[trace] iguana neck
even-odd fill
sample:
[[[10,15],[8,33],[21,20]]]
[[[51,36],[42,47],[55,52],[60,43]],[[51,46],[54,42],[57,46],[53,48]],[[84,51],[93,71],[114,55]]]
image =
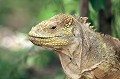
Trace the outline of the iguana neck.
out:
[[[78,79],[83,75],[80,75],[87,71],[90,71],[98,67],[98,65],[99,65],[105,61],[109,61],[109,58],[110,60],[110,61],[114,60],[114,56],[115,52],[111,46],[107,46],[107,45],[103,40],[103,39],[100,34],[98,34],[94,32],[89,29],[87,28],[89,27],[80,26],[82,27],[77,27],[74,29],[75,35],[72,39],[71,37],[71,41],[70,45],[64,47],[60,50],[56,50],[56,51],[58,54],[63,68],[66,74],[72,78],[72,77],[76,79]],[[110,58],[108,57],[112,57]]]
[[[77,56],[76,58],[77,53],[76,55],[77,52],[79,56],[80,50],[80,40],[77,39],[79,38],[75,38],[72,40],[72,44],[70,44],[70,45],[66,47],[67,46],[64,47],[60,50],[56,50],[57,53],[60,59],[62,67],[67,76],[71,78],[78,79],[82,76],[78,74],[80,70],[78,66],[80,66],[79,61],[76,60]]]

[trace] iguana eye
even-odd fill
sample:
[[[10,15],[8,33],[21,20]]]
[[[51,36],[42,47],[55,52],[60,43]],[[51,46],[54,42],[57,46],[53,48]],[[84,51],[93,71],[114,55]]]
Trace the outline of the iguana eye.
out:
[[[56,26],[52,26],[51,29],[56,29]]]

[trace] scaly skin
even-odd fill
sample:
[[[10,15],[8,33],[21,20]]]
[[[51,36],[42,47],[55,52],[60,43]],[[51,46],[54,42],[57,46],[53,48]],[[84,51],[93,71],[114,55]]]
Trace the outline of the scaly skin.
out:
[[[51,18],[47,20],[43,21],[34,27],[33,27],[29,33],[29,38],[32,43],[36,45],[44,47],[50,49],[54,50],[58,55],[59,57],[64,71],[67,76],[67,79],[120,79],[120,41],[117,39],[107,35],[103,35],[96,32],[92,29],[89,27],[89,23],[86,23],[87,18],[85,17],[81,17],[79,18],[71,15],[63,14],[58,14],[60,15],[56,15]]]

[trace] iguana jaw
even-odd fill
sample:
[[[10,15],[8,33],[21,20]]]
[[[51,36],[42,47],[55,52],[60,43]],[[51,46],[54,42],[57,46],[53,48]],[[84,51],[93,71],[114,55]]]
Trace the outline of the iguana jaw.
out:
[[[38,34],[40,35],[38,35],[34,33],[31,33],[30,31],[29,36],[29,40],[34,44],[40,46],[48,47],[52,48],[50,47],[55,48],[59,48],[68,44],[70,42],[68,40],[63,37],[59,36],[51,35],[52,34],[42,35]]]

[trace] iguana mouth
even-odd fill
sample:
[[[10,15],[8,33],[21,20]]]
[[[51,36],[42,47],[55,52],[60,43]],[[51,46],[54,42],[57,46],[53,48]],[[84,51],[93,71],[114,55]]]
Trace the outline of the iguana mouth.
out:
[[[54,38],[52,37],[42,37],[30,36],[30,37],[34,38],[45,39]]]
[[[43,37],[42,35],[41,37],[39,36],[40,37],[36,36],[29,35],[29,37],[33,38],[44,39],[57,38],[62,38],[62,36],[55,36],[51,37],[47,36]]]
[[[63,38],[64,36],[52,34],[47,34],[41,33],[37,34],[33,32],[30,31],[29,34],[29,38],[35,39],[39,39],[44,40],[55,38]]]

